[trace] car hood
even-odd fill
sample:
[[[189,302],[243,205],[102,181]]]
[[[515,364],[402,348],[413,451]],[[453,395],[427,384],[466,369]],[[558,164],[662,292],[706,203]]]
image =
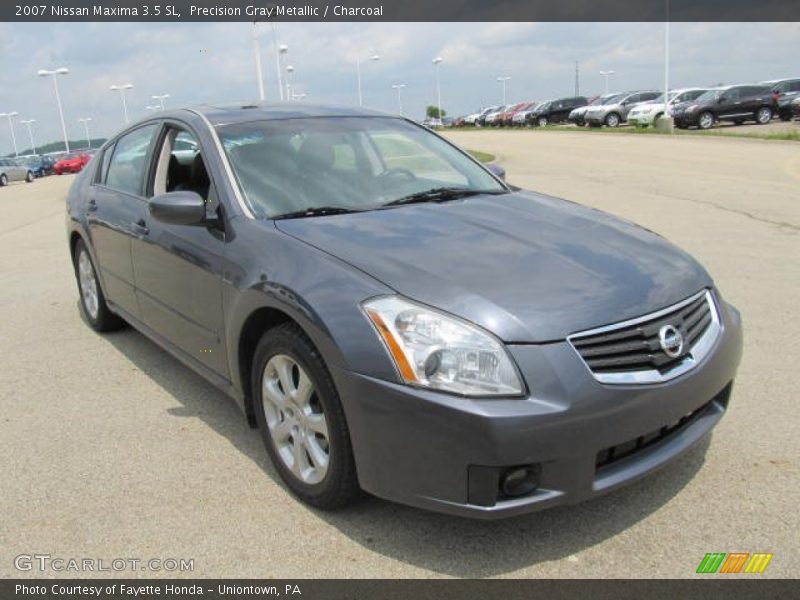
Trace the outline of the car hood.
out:
[[[543,342],[563,339],[571,333],[640,316],[675,303],[712,284],[708,275],[693,259],[656,234],[621,219],[564,200],[524,192],[492,196],[481,196],[440,204],[418,204],[342,215],[275,221],[278,229],[352,265],[407,297],[480,324],[506,342]]]

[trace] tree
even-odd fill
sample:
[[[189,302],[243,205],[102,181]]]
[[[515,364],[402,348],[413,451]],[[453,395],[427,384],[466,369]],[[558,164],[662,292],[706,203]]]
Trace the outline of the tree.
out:
[[[440,117],[439,113],[439,109],[437,106],[429,105],[426,110],[426,116],[429,118],[435,119],[443,117],[447,115],[447,111],[443,109]]]

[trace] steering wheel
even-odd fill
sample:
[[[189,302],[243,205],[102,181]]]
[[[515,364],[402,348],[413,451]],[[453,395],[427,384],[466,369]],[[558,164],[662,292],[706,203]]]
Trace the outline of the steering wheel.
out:
[[[402,175],[407,177],[412,180],[416,180],[418,178],[410,170],[405,168],[399,167],[396,167],[387,169],[378,175],[377,178],[384,178],[393,176],[398,175]]]

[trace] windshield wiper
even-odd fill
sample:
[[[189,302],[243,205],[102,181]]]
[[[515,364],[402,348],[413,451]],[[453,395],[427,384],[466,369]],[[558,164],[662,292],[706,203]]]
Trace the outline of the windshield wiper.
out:
[[[274,216],[272,219],[277,220],[322,216],[360,212],[360,210],[351,208],[332,206],[323,206],[319,207],[311,207],[304,209],[285,213]]]
[[[386,203],[382,206],[393,206],[416,203],[435,202],[443,202],[471,196],[489,194],[494,195],[507,193],[507,190],[481,190],[453,187],[440,187],[424,191],[415,193]]]

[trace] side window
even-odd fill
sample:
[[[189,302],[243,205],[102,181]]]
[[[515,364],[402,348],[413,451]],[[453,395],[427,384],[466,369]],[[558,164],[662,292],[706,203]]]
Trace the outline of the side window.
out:
[[[731,88],[731,89],[724,91],[722,95],[728,103],[729,102],[734,101],[740,98],[740,88]]]
[[[204,200],[209,200],[210,190],[210,179],[201,150],[200,145],[194,134],[187,130],[175,127],[169,129],[159,152],[159,158],[153,188],[154,195],[176,191],[192,191],[198,193]]]
[[[117,142],[109,163],[106,175],[106,185],[115,189],[135,195],[141,195],[146,167],[146,158],[153,136],[157,129],[157,124],[151,124],[139,128],[121,137]]]
[[[648,92],[646,93],[640,94],[639,102],[640,101],[647,101],[652,100],[656,98],[662,94],[655,92]]]
[[[415,140],[399,132],[377,132],[371,135],[372,141],[381,157],[387,172],[395,172],[405,170],[414,172],[418,178],[422,178],[445,185],[467,186],[469,182],[465,176],[442,158]]]
[[[99,172],[97,173],[96,180],[98,182],[105,183],[109,164],[115,148],[115,145],[111,145],[103,153],[101,166]]]
[[[624,99],[623,104],[631,104],[639,101],[641,95],[639,94],[631,94],[631,95]]]
[[[355,173],[357,169],[356,155],[355,150],[351,144],[347,143],[338,143],[333,146],[334,156],[334,160],[332,170],[342,172]]]

